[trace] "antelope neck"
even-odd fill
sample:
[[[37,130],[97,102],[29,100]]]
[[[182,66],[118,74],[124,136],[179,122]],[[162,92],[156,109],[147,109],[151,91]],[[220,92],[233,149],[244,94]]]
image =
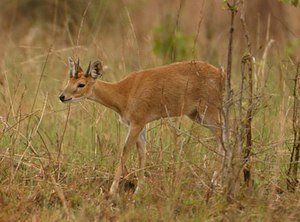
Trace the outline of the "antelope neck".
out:
[[[119,89],[118,83],[112,83],[106,82],[99,80],[97,80],[94,85],[92,89],[91,95],[87,98],[89,99],[98,102],[103,105],[115,111],[120,114],[123,106],[122,99],[119,99],[123,97],[123,96]]]

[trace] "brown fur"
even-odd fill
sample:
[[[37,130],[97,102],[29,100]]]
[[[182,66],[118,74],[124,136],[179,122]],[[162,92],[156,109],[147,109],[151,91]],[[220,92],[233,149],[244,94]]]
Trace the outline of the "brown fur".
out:
[[[71,78],[63,93],[65,101],[73,100],[76,98],[86,98],[96,101],[117,112],[125,123],[130,127],[129,133],[122,152],[118,168],[117,168],[114,181],[110,190],[110,194],[114,195],[118,188],[120,177],[124,171],[124,165],[128,156],[129,150],[136,144],[139,155],[139,165],[141,169],[139,175],[139,182],[143,181],[146,153],[142,133],[147,123],[161,118],[185,115],[197,122],[211,129],[219,143],[221,138],[221,112],[223,91],[224,85],[223,86],[224,79],[221,70],[207,63],[198,61],[188,61],[175,63],[159,67],[131,73],[127,77],[120,81],[115,83],[110,83],[94,79],[90,76],[84,76],[82,69],[78,75],[78,79]],[[77,89],[78,83],[82,83],[87,86],[79,90]]]

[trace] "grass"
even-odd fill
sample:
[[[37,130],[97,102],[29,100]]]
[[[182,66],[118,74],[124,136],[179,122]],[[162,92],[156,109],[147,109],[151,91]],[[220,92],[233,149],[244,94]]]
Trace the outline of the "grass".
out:
[[[292,221],[299,217],[299,193],[291,194],[285,191],[285,170],[287,166],[289,155],[287,148],[290,134],[285,132],[283,143],[277,140],[281,130],[273,125],[276,120],[281,118],[280,106],[282,98],[275,96],[267,107],[259,111],[255,119],[254,153],[252,160],[254,183],[251,192],[241,186],[241,194],[233,205],[227,205],[221,188],[217,188],[212,197],[207,199],[211,177],[214,170],[212,162],[215,156],[209,149],[215,143],[206,129],[193,124],[185,118],[181,120],[179,134],[175,136],[172,120],[155,121],[148,128],[148,159],[146,173],[146,187],[137,200],[133,201],[131,195],[132,187],[125,183],[120,202],[118,208],[113,209],[107,200],[106,195],[112,180],[114,170],[120,149],[126,136],[126,128],[118,122],[118,116],[111,111],[97,104],[88,101],[71,105],[70,109],[58,102],[57,93],[61,85],[56,77],[49,77],[48,72],[63,73],[64,67],[53,68],[50,64],[55,63],[49,59],[33,112],[31,112],[35,90],[28,89],[37,87],[39,76],[32,77],[36,82],[30,82],[27,77],[20,76],[16,79],[10,75],[10,80],[6,86],[11,89],[12,106],[7,106],[2,108],[6,115],[2,117],[1,152],[1,172],[0,219],[4,221],[30,220],[47,221],[65,220],[86,221],[116,220],[121,221],[157,221],[202,221],[209,220],[264,221],[269,220]],[[137,157],[133,155],[128,162],[128,168],[131,173],[137,170]],[[133,173],[128,179],[133,183],[137,182]],[[291,124],[289,120],[284,127],[289,132]],[[27,67],[21,67],[20,72],[25,72]],[[283,108],[286,112],[290,104]],[[199,139],[205,142],[199,144]],[[272,115],[265,115],[266,111]],[[20,86],[16,87],[18,81]]]
[[[133,28],[125,23],[124,28],[129,26],[127,36],[123,37],[122,50],[111,43],[118,42],[120,37],[104,38],[96,44],[98,36],[87,36],[88,31],[84,25],[81,31],[82,46],[77,47],[47,39],[40,38],[37,45],[32,44],[27,47],[20,47],[21,43],[12,41],[7,44],[2,67],[2,78],[0,106],[0,221],[235,221],[297,221],[300,217],[300,192],[290,193],[286,190],[286,172],[292,140],[292,122],[291,114],[292,100],[288,73],[295,73],[295,67],[293,63],[271,55],[267,56],[266,85],[257,99],[258,104],[253,126],[253,152],[251,161],[253,182],[252,188],[248,189],[241,184],[240,190],[233,204],[227,204],[223,188],[218,185],[212,195],[209,186],[215,167],[216,156],[211,150],[216,145],[208,130],[194,124],[186,118],[178,118],[177,121],[167,119],[154,122],[148,126],[146,180],[145,188],[134,201],[132,195],[136,182],[137,160],[135,149],[127,164],[127,168],[130,173],[122,183],[120,197],[117,207],[112,206],[106,197],[112,181],[120,150],[126,137],[127,129],[119,122],[116,114],[101,105],[87,101],[68,106],[59,102],[58,96],[67,79],[67,68],[64,63],[68,55],[80,55],[85,66],[90,58],[102,57],[108,68],[103,78],[108,81],[118,80],[139,66],[144,67],[154,66],[162,62],[150,50],[152,45],[140,46],[141,53],[139,62],[136,61],[136,37],[132,37]],[[235,92],[237,92],[239,68],[235,65],[233,82]],[[65,40],[69,36],[76,38],[78,34],[62,34]],[[258,56],[256,65],[260,67],[262,59]],[[239,58],[235,57],[235,63],[238,64]],[[217,54],[214,61],[220,61]],[[99,28],[95,28],[95,33],[99,33]]]

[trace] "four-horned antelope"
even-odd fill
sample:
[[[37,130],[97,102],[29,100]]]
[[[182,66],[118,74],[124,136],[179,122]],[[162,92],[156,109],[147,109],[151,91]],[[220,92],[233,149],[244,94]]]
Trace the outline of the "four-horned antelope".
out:
[[[185,115],[194,121],[207,127],[213,132],[219,144],[221,143],[221,114],[223,87],[223,76],[221,70],[207,63],[199,61],[194,61],[180,62],[131,73],[127,77],[116,83],[112,83],[96,80],[103,75],[103,70],[101,62],[97,61],[89,65],[85,73],[79,65],[79,58],[76,63],[69,57],[70,77],[68,83],[59,98],[63,102],[79,101],[85,98],[96,101],[117,112],[120,116],[122,120],[130,128],[126,139],[109,193],[113,197],[117,192],[121,175],[124,173],[124,165],[128,157],[130,151],[135,144],[138,151],[139,161],[138,182],[137,189],[144,179],[144,169],[146,161],[145,136],[145,125],[150,122],[161,118],[181,116]]]

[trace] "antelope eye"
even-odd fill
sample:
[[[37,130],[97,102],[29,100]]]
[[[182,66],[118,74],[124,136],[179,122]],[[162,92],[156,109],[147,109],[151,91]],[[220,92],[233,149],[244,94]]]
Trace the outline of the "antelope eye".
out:
[[[79,85],[78,83],[78,88],[82,88],[85,87],[85,84],[80,83]]]

